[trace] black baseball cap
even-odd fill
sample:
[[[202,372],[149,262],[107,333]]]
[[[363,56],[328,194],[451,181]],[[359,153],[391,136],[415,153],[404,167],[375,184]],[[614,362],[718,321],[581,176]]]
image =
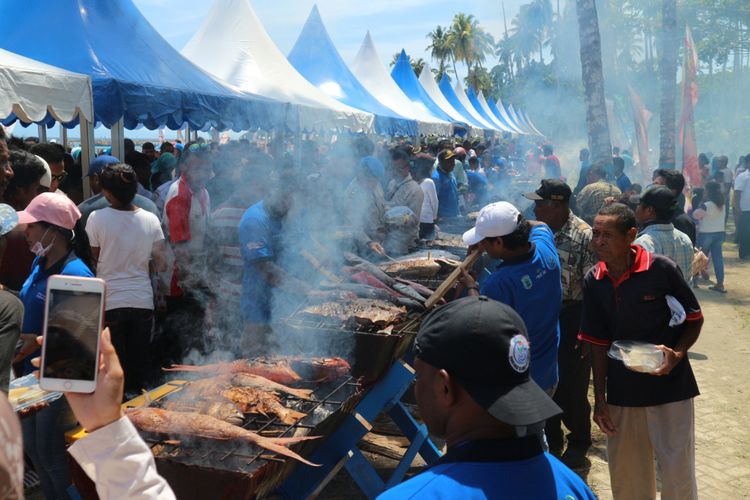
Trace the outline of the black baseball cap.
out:
[[[631,196],[629,200],[631,204],[636,205],[642,204],[646,206],[653,207],[657,212],[664,211],[674,211],[677,207],[677,200],[672,191],[666,186],[660,185],[656,185],[651,187],[641,195],[637,195]]]
[[[570,199],[572,192],[570,187],[564,182],[558,179],[545,179],[541,181],[541,186],[534,192],[524,194],[524,197],[531,200],[548,200],[568,202]]]
[[[531,355],[526,327],[519,315],[510,307],[485,296],[460,298],[432,311],[423,321],[415,342],[416,357],[437,368],[446,370],[469,394],[480,405],[499,421],[512,426],[530,425],[541,422],[563,412],[552,400],[529,376]]]

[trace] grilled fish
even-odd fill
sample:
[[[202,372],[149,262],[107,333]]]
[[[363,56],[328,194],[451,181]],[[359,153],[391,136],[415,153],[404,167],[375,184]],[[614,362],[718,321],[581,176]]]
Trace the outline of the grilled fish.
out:
[[[351,301],[341,302],[328,302],[321,304],[308,306],[301,311],[302,315],[312,319],[338,323],[342,326],[352,328],[360,326],[370,329],[380,329],[390,325],[399,323],[406,318],[406,308],[397,306],[384,301],[365,299],[356,299]]]
[[[295,389],[272,381],[260,376],[244,373],[239,373],[232,376],[230,380],[231,384],[236,387],[249,387],[268,392],[285,393],[303,399],[308,400],[312,399],[313,390],[304,389]]]
[[[273,393],[266,392],[250,387],[232,387],[221,392],[222,396],[232,401],[244,413],[258,413],[265,416],[274,415],[284,424],[293,424],[297,421],[306,416],[306,414],[286,407],[281,403],[278,397]]]
[[[142,431],[168,435],[184,435],[221,440],[240,440],[263,448],[283,456],[289,457],[311,466],[318,466],[285,447],[294,443],[319,438],[310,436],[289,438],[269,438],[206,415],[195,413],[178,412],[154,408],[136,408],[126,410],[126,414],[136,427]]]
[[[383,265],[382,268],[386,273],[393,275],[397,275],[404,278],[433,278],[440,272],[441,268],[440,264],[431,259],[412,259],[397,262],[393,262]]]
[[[173,365],[169,368],[162,368],[163,371],[209,372],[220,373],[245,373],[257,375],[281,384],[291,384],[300,381],[301,377],[292,369],[286,361],[282,360],[271,361],[263,359],[255,360],[236,360],[238,361],[202,365],[198,366],[194,365]]]
[[[179,412],[197,413],[209,416],[234,425],[242,425],[244,418],[243,414],[235,403],[228,401],[216,401],[196,400],[179,399],[166,402],[162,405],[162,409]]]

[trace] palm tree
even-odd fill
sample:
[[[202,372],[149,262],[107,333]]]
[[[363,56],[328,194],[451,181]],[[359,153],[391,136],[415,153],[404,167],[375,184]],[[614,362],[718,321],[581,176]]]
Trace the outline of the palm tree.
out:
[[[601,43],[596,5],[596,0],[576,0],[576,6],[579,28],[581,69],[586,100],[588,139],[592,162],[611,161],[611,141],[608,125],[604,91],[604,82],[601,53]]]
[[[487,54],[491,53],[494,42],[491,35],[484,30],[473,15],[458,13],[454,17],[448,36],[448,42],[452,50],[455,72],[455,61],[465,62],[467,69],[467,75],[473,65],[478,64],[481,68],[481,62],[484,61]]]
[[[437,68],[432,71],[436,73],[438,81],[447,71],[446,67],[448,60],[452,55],[452,51],[448,39],[448,30],[442,26],[438,26],[426,36],[431,41],[427,48],[433,61],[437,63]],[[455,71],[455,63],[454,65],[454,73]]]
[[[675,142],[676,116],[676,80],[678,43],[677,38],[677,13],[676,0],[663,0],[662,7],[662,27],[660,41],[659,79],[660,83],[660,153],[659,164],[660,168],[674,168],[676,163]]]

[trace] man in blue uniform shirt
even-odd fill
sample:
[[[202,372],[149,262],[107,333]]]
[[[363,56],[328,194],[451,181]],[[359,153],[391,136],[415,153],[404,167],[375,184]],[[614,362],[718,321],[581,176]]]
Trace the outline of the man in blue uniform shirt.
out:
[[[444,149],[438,155],[438,166],[432,176],[434,182],[436,187],[438,198],[438,218],[451,217],[457,217],[460,215],[459,208],[459,193],[456,179],[453,173],[455,166],[455,154],[449,149]]]
[[[513,205],[507,202],[497,202],[485,206],[479,213],[475,227],[464,234],[464,242],[471,247],[478,247],[494,259],[503,260],[496,270],[483,281],[481,294],[508,305],[516,311],[524,321],[533,347],[531,361],[531,377],[548,395],[553,395],[558,381],[557,354],[559,339],[559,316],[562,300],[561,268],[553,234],[549,227],[544,223],[526,220]],[[472,277],[465,273],[463,281],[470,295],[479,295],[480,291]]]
[[[522,431],[560,413],[560,409],[529,377],[530,347],[524,323],[512,308],[483,296],[462,298],[437,309],[424,319],[416,340],[416,371],[415,394],[420,413],[431,434],[444,438],[447,444],[447,453],[424,472],[382,494],[379,499],[439,498],[452,499],[594,499],[594,495],[579,477],[553,456],[544,452],[537,435],[524,435]]]

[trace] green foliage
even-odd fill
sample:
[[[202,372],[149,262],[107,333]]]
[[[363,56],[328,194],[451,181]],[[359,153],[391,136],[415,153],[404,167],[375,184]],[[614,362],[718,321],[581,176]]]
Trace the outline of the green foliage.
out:
[[[415,59],[408,55],[411,66],[418,78],[425,65],[425,61],[421,58]],[[390,67],[394,67],[400,57],[400,51],[394,54],[390,63]]]

